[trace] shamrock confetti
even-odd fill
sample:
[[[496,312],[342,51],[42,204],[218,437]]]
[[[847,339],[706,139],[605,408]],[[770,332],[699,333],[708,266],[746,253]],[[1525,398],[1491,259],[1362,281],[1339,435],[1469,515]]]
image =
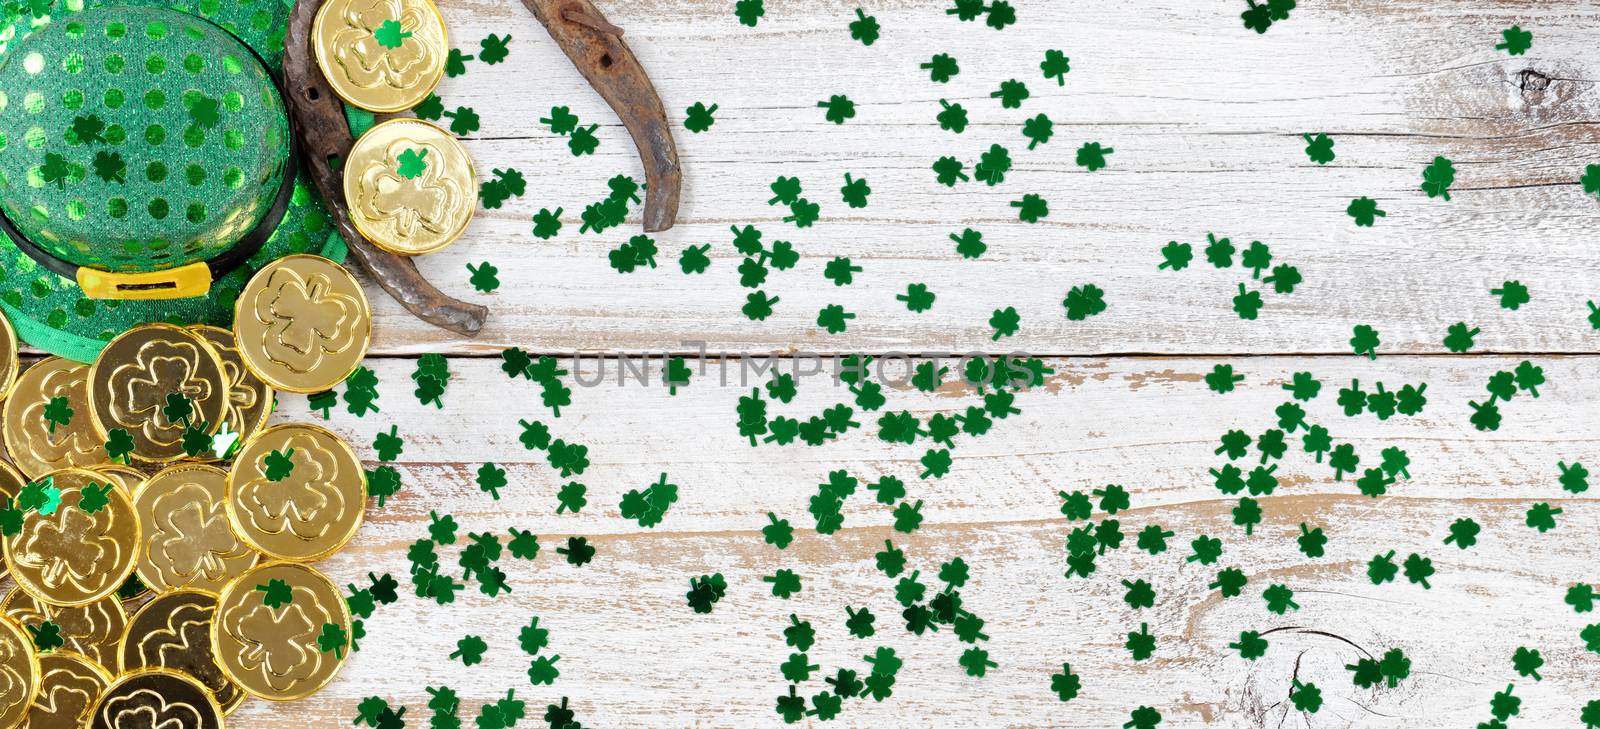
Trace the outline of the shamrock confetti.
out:
[[[684,127],[695,134],[708,131],[715,122],[714,115],[718,108],[717,103],[707,107],[703,102],[697,102],[686,109]]]

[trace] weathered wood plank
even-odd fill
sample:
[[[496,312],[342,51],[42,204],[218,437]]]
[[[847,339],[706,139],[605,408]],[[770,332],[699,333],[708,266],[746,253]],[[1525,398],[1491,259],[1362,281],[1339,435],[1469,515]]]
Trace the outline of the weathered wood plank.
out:
[[[916,479],[922,446],[889,446],[869,427],[822,447],[741,445],[733,407],[749,387],[700,376],[673,398],[661,387],[576,387],[573,404],[551,419],[528,382],[507,383],[492,361],[455,359],[445,409],[423,408],[409,394],[409,362],[378,361],[382,413],[358,421],[341,412],[330,423],[370,459],[372,435],[397,423],[405,439],[405,491],[371,518],[349,550],[322,565],[343,585],[373,571],[406,575],[405,548],[424,534],[429,510],[453,514],[465,531],[533,530],[544,547],[534,564],[504,559],[514,592],[493,601],[475,593],[444,609],[407,596],[369,621],[367,642],[336,683],[312,699],[288,705],[249,704],[231,724],[245,727],[348,721],[359,698],[381,692],[424,720],[424,685],[450,684],[475,708],[511,688],[537,705],[571,695],[587,726],[775,726],[772,702],[785,688],[776,666],[789,655],[780,633],[791,612],[814,622],[820,638],[810,657],[826,669],[863,668],[860,655],[890,644],[907,660],[894,696],[881,704],[849,703],[840,726],[1119,726],[1137,704],[1158,706],[1170,726],[1278,726],[1296,659],[1328,699],[1312,726],[1462,726],[1486,719],[1489,696],[1515,679],[1509,656],[1517,646],[1538,647],[1547,659],[1543,681],[1516,680],[1524,720],[1543,726],[1572,725],[1583,702],[1600,696],[1599,658],[1585,651],[1577,632],[1593,619],[1561,604],[1567,585],[1595,580],[1592,548],[1582,536],[1600,527],[1594,496],[1561,491],[1556,462],[1594,461],[1600,445],[1590,399],[1599,384],[1590,358],[1539,358],[1549,380],[1536,400],[1523,393],[1504,406],[1505,424],[1495,433],[1476,432],[1466,420],[1488,374],[1519,362],[1502,358],[1233,358],[1246,380],[1234,394],[1213,395],[1201,381],[1211,359],[1057,359],[1047,386],[1019,395],[1016,414],[979,439],[957,438],[951,475],[932,482]],[[1229,522],[1236,499],[1215,492],[1205,469],[1219,466],[1215,437],[1230,427],[1256,433],[1271,426],[1290,374],[1303,369],[1322,378],[1323,392],[1306,410],[1372,464],[1385,446],[1405,448],[1413,474],[1383,499],[1368,499],[1294,447],[1279,469],[1284,487],[1260,500],[1267,516],[1251,537]],[[903,548],[930,585],[941,562],[961,555],[973,568],[964,604],[984,619],[995,669],[984,679],[966,678],[956,663],[962,648],[948,630],[916,639],[903,631],[890,580],[873,570],[873,554],[887,537]],[[1133,509],[1117,515],[1129,540],[1088,580],[1062,578],[1067,521],[1057,513],[1057,491],[1096,488],[1118,482],[1131,490]],[[889,512],[863,489],[845,505],[845,529],[830,538],[808,531],[807,499],[835,468],[869,481],[887,473],[904,477],[927,522],[912,536],[893,532]],[[1413,660],[1413,676],[1395,690],[1355,690],[1343,668],[1357,653],[1334,639],[1288,630],[1270,635],[1268,656],[1251,664],[1226,647],[1241,632],[1292,626],[1331,632],[1374,652],[1400,647]],[[544,419],[557,437],[590,445],[589,505],[578,515],[554,513],[560,476],[517,442],[517,420]],[[1427,383],[1428,406],[1417,418],[1344,417],[1333,400],[1352,377],[1367,387]],[[514,631],[535,613],[550,630],[563,674],[554,687],[529,688]],[[650,483],[665,470],[682,494],[660,526],[644,531],[618,515],[620,494]],[[1438,570],[1428,590],[1406,583],[1372,586],[1364,574],[1366,559],[1390,550],[1428,555]],[[893,388],[886,410],[955,413],[978,399],[953,383],[932,394]],[[718,571],[730,579],[729,596],[707,617],[684,605],[688,577]],[[822,379],[806,379],[795,401],[769,412],[810,415],[848,396]],[[579,569],[563,564],[553,549],[569,534],[587,535],[600,550],[595,563]],[[446,660],[455,640],[469,632],[490,639],[487,663],[467,669]],[[1049,692],[1049,676],[1064,660],[1084,677],[1084,696],[1064,706]],[[1238,566],[1251,576],[1244,596],[1224,601],[1206,587],[1221,566]],[[476,490],[473,472],[487,460],[507,469],[511,483],[497,503]],[[763,544],[759,531],[769,510],[802,529],[786,552]],[[801,573],[805,591],[788,602],[771,596],[760,579],[780,567]],[[1224,557],[1211,567],[1184,562],[1190,540],[1203,533],[1224,539]],[[1121,643],[1143,621],[1160,642],[1151,662],[1132,663]],[[1451,521],[1464,516],[1484,525],[1479,544],[1466,552],[1442,543]],[[1543,535],[1522,525],[1524,510],[1541,500],[1563,508],[1556,531]],[[1153,557],[1131,545],[1136,531],[1153,522],[1174,532],[1169,551]],[[1291,586],[1301,607],[1285,617],[1267,613],[1259,594],[1274,582]],[[1129,610],[1119,579],[1148,579],[1159,592],[1154,609]],[[870,607],[880,634],[856,641],[844,630],[845,606]],[[1326,530],[1328,555],[1308,560],[1294,546],[1300,522]],[[302,397],[284,397],[277,420],[308,418]]]
[[[1593,8],[1584,3],[1310,3],[1263,37],[1243,30],[1232,6],[1166,0],[1154,3],[1021,3],[1023,23],[1001,32],[947,18],[936,1],[870,4],[886,35],[869,49],[848,38],[852,2],[772,3],[758,29],[739,27],[725,1],[619,3],[607,11],[624,26],[674,116],[695,101],[719,104],[717,125],[705,135],[678,131],[687,181],[680,226],[658,237],[660,268],[621,276],[607,266],[606,252],[639,232],[637,221],[599,235],[577,233],[581,208],[605,196],[607,177],[640,172],[623,129],[529,17],[513,4],[453,3],[444,8],[457,45],[469,50],[488,32],[513,34],[512,57],[500,66],[476,65],[440,87],[448,107],[472,105],[484,125],[469,142],[482,174],[512,166],[529,176],[529,196],[481,213],[465,241],[420,263],[437,278],[465,292],[468,264],[488,260],[501,268],[504,289],[479,299],[496,308],[490,325],[478,339],[464,342],[415,322],[387,301],[378,302],[378,353],[483,352],[513,344],[546,352],[678,350],[694,339],[733,352],[1015,349],[1062,354],[1343,351],[1353,323],[1374,324],[1392,352],[1438,352],[1445,326],[1461,319],[1484,327],[1479,346],[1497,352],[1594,352],[1600,338],[1584,319],[1595,290],[1591,240],[1600,207],[1576,185],[1584,165],[1600,159],[1600,97],[1594,96]],[[1298,265],[1307,282],[1290,297],[1270,294],[1260,321],[1242,323],[1230,308],[1242,270],[1214,270],[1200,256],[1207,232],[1271,244],[1277,262]],[[797,269],[773,272],[762,290],[781,299],[771,319],[747,321],[728,227],[752,223],[802,252]],[[1001,186],[937,186],[928,165],[946,153],[971,165],[992,142],[1010,147],[1017,167]],[[766,185],[779,175],[799,176],[824,215],[816,227],[797,231],[767,201]],[[536,121],[557,104],[602,127],[599,153],[578,159]],[[1068,289],[1087,282],[1106,289],[1110,310],[1085,322],[1067,322],[1060,302]],[[1454,159],[1459,171],[1453,201],[1428,200],[1418,188],[1422,168],[1437,154]],[[1196,243],[1197,266],[1179,273],[1157,271],[1160,247],[1170,239]],[[1514,58],[1492,49],[1499,29],[1515,22],[1536,32],[1534,50]],[[1529,284],[1534,301],[1514,314],[1500,311],[1488,290],[1509,278]],[[1041,78],[1037,66],[1046,48],[1063,48],[1074,61],[1064,88]],[[704,276],[681,275],[675,258],[688,245],[711,242],[714,264]],[[932,84],[917,66],[939,51],[957,56],[963,72],[948,84]],[[827,122],[814,102],[839,92],[858,102],[858,116],[841,127]],[[1334,134],[1339,158],[1326,168],[1306,160],[1301,133]],[[1107,169],[1088,174],[1074,164],[1074,149],[1088,140],[1116,148]],[[1359,196],[1373,196],[1389,214],[1372,229],[1354,227],[1344,208]],[[983,232],[990,249],[980,260],[961,260],[947,236],[968,226]],[[937,128],[940,98],[968,106],[973,128],[958,136]],[[868,208],[848,209],[837,194],[846,171],[868,180],[874,191]],[[1009,203],[1029,192],[1048,199],[1052,213],[1037,226],[1020,223]],[[562,209],[566,228],[554,241],[533,239],[529,220],[539,208]],[[1023,79],[1033,94],[1020,109],[1004,110],[988,94],[1007,78]],[[1029,152],[1019,124],[1042,112],[1057,123],[1052,142]],[[913,315],[893,298],[917,281],[940,296],[932,312]],[[865,269],[850,287],[834,287],[820,273],[834,256],[848,256]],[[1007,305],[1023,314],[1019,335],[993,343],[987,317]],[[827,335],[814,320],[828,303],[859,314],[843,335]]]

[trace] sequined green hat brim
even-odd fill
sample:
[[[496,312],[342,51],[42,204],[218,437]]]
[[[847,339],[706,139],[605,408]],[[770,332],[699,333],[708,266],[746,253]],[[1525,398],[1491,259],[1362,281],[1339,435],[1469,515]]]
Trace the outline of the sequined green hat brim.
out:
[[[249,277],[265,263],[288,254],[312,252],[342,261],[344,245],[308,178],[298,177],[289,207],[275,233],[245,265],[214,281],[207,296],[185,299],[122,301],[85,298],[74,281],[49,272],[6,240],[0,240],[0,308],[12,321],[22,339],[41,350],[79,361],[92,361],[108,340],[135,325],[158,321],[180,324],[207,323],[225,327],[231,326],[234,301]],[[228,31],[254,49],[274,75],[280,71],[284,30],[290,8],[283,0],[88,0],[55,0],[47,6],[40,0],[4,3],[0,25],[0,59],[8,47],[38,28],[84,10],[109,6],[132,6],[161,8],[194,14]]]

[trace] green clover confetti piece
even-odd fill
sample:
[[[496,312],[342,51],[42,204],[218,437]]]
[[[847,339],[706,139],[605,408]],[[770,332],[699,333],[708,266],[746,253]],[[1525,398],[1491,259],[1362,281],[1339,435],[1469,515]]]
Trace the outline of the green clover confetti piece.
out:
[[[1588,481],[1589,471],[1581,463],[1575,462],[1569,466],[1563,462],[1558,462],[1558,468],[1560,472],[1559,480],[1564,490],[1574,494],[1580,494],[1586,492],[1589,487]]]
[[[1142,579],[1132,582],[1123,579],[1121,583],[1127,590],[1123,598],[1125,603],[1131,608],[1136,609],[1152,607],[1156,597],[1155,592],[1151,585]]]
[[[1281,615],[1285,614],[1287,610],[1292,609],[1298,610],[1300,606],[1293,599],[1294,592],[1285,585],[1275,584],[1268,587],[1263,593],[1263,598],[1266,602],[1268,611]]]
[[[1349,342],[1355,354],[1367,356],[1371,360],[1376,360],[1376,349],[1381,343],[1377,330],[1369,325],[1359,324],[1353,328],[1353,334]]]
[[[0,534],[9,537],[20,533],[24,520],[24,510],[13,507],[13,499],[5,498],[1,503],[5,504],[0,509]]]
[[[1427,582],[1428,578],[1435,574],[1435,570],[1430,559],[1425,558],[1418,554],[1413,553],[1406,558],[1403,564],[1403,571],[1408,580],[1414,584],[1420,584],[1426,589],[1431,589],[1431,585]]]
[[[1001,337],[1012,336],[1020,329],[1020,315],[1014,307],[1007,307],[1003,309],[996,309],[992,314],[989,320],[989,325],[994,331],[991,341],[998,341]]]
[[[1514,311],[1530,301],[1529,289],[1519,281],[1505,281],[1500,288],[1491,289],[1490,293],[1499,298],[1499,304],[1502,308]]]
[[[1314,137],[1309,134],[1302,135],[1307,144],[1305,152],[1310,160],[1319,165],[1326,165],[1335,159],[1334,147],[1335,143],[1333,139],[1324,133],[1319,133]]]
[[[953,57],[947,54],[940,53],[933,56],[929,62],[921,64],[919,68],[930,71],[931,81],[939,83],[946,83],[959,74],[960,70],[957,60]]]
[[[1292,683],[1290,698],[1296,710],[1311,714],[1315,714],[1320,708],[1323,702],[1320,690],[1314,683],[1303,683],[1296,678]]]
[[[1242,320],[1256,320],[1263,305],[1261,294],[1256,291],[1247,291],[1245,284],[1241,283],[1237,285],[1239,293],[1233,297],[1233,309]]]
[[[954,187],[957,181],[967,181],[971,179],[963,172],[964,166],[959,160],[953,157],[945,156],[936,160],[932,167],[938,182],[950,187]]]
[[[987,9],[982,0],[953,0],[955,7],[945,10],[946,14],[954,16],[965,22],[969,22],[983,16]]]
[[[49,399],[43,409],[43,416],[47,424],[50,433],[54,434],[56,427],[69,425],[74,414],[66,396],[57,396]]]
[[[45,161],[39,168],[40,177],[46,183],[56,184],[58,188],[64,190],[66,183],[72,172],[72,167],[62,155],[54,152],[46,153]]]
[[[403,440],[399,437],[397,427],[392,425],[388,433],[380,432],[374,437],[373,447],[379,461],[395,461],[403,451]]]
[[[481,637],[473,635],[467,635],[456,642],[457,650],[448,655],[450,659],[459,659],[464,666],[471,666],[482,662],[482,657],[488,647],[486,642]]]
[[[101,150],[97,152],[92,162],[92,166],[97,177],[106,182],[114,182],[118,184],[126,184],[126,163],[120,153]]]
[[[507,47],[512,38],[509,34],[503,37],[491,34],[480,41],[480,51],[477,59],[489,65],[494,65],[503,61],[508,55]]]
[[[1295,287],[1299,285],[1303,280],[1298,268],[1290,265],[1280,265],[1272,268],[1272,274],[1261,280],[1267,283],[1272,283],[1275,293],[1286,294],[1293,293]]]
[[[800,620],[797,615],[790,613],[790,626],[783,630],[786,644],[801,652],[809,651],[810,647],[814,644],[816,633],[810,622]],[[763,580],[774,584],[774,594],[777,594],[777,583],[780,578],[776,575],[771,578],[763,578]],[[795,581],[796,590],[799,582]],[[780,572],[787,572],[787,570],[780,570]]]
[[[291,604],[293,599],[293,592],[289,585],[282,580],[274,579],[263,585],[254,586],[255,591],[263,593],[263,604],[270,608],[275,610]]]
[[[994,186],[1003,182],[1005,174],[1011,170],[1013,164],[1007,149],[999,144],[992,144],[988,150],[980,155],[980,162],[974,167],[974,177],[990,186]]]
[[[192,403],[189,398],[181,393],[174,392],[165,395],[165,403],[162,407],[162,415],[171,423],[182,423],[187,425],[193,413]]]
[[[941,129],[958,134],[964,132],[969,123],[967,112],[963,105],[956,103],[951,103],[944,99],[939,99],[942,109],[936,117]]]
[[[37,626],[27,626],[36,649],[40,652],[49,652],[64,646],[65,640],[62,635],[59,625],[46,619]]]
[[[1029,195],[1022,195],[1022,200],[1011,200],[1011,206],[1016,209],[1016,217],[1023,222],[1038,222],[1050,215],[1050,202],[1029,192]]]
[[[1576,584],[1570,586],[1564,597],[1564,602],[1573,607],[1575,612],[1581,613],[1593,611],[1596,593],[1592,586],[1585,584]]]
[[[820,311],[817,320],[817,324],[830,334],[837,334],[845,331],[848,319],[854,319],[857,315],[845,311],[841,305],[827,305]]]
[[[856,117],[856,106],[846,95],[833,95],[826,101],[817,102],[817,107],[825,109],[825,117],[827,121],[842,125],[846,120]]]
[[[1102,169],[1107,166],[1106,156],[1114,152],[1113,148],[1103,147],[1099,142],[1089,142],[1081,146],[1077,151],[1075,160],[1077,165],[1091,172]]]
[[[1208,587],[1212,589],[1217,589],[1224,598],[1229,598],[1239,596],[1248,581],[1244,573],[1237,568],[1229,567],[1219,571],[1216,578]]]
[[[1233,257],[1236,250],[1230,239],[1226,237],[1218,238],[1212,233],[1207,233],[1208,244],[1204,251],[1207,261],[1217,268],[1230,268],[1233,264]]]
[[[1386,217],[1387,213],[1379,208],[1376,201],[1367,197],[1353,199],[1346,211],[1349,216],[1354,219],[1356,225],[1363,227],[1373,227],[1376,217]]]
[[[1013,78],[1002,82],[997,90],[991,93],[989,97],[1000,99],[1002,108],[1012,109],[1020,108],[1022,102],[1029,98],[1030,93],[1025,83]]]
[[[1104,291],[1099,287],[1093,284],[1084,284],[1070,289],[1066,297],[1062,302],[1068,319],[1074,321],[1081,321],[1089,317],[1102,313],[1108,308],[1104,298]]]
[[[1499,428],[1502,418],[1499,409],[1492,399],[1481,405],[1474,401],[1469,401],[1469,405],[1474,411],[1468,420],[1480,431],[1493,431]]]
[[[765,15],[764,0],[737,0],[734,6],[734,11],[741,24],[751,27],[755,27],[759,19]]]
[[[1040,144],[1048,143],[1054,133],[1053,129],[1054,125],[1047,115],[1041,113],[1023,122],[1022,135],[1030,140],[1028,149],[1033,150]]]
[[[1268,647],[1268,641],[1262,637],[1258,631],[1242,631],[1238,641],[1227,645],[1238,651],[1241,657],[1253,661],[1264,655]]]
[[[1245,375],[1235,375],[1232,365],[1226,364],[1217,364],[1210,373],[1206,374],[1203,379],[1211,391],[1222,394],[1233,391],[1237,383],[1244,381]]]
[[[788,569],[779,569],[771,576],[762,578],[764,582],[771,584],[771,591],[774,596],[784,599],[788,599],[802,590],[799,575]]]
[[[686,109],[684,127],[691,132],[698,134],[709,130],[715,122],[714,115],[718,108],[716,103],[708,107],[702,102],[697,102]]]
[[[1453,184],[1455,177],[1455,169],[1451,160],[1441,156],[1436,156],[1433,161],[1424,170],[1421,188],[1430,198],[1441,197],[1446,201],[1450,201],[1449,187]]]
[[[433,121],[439,120],[443,115],[444,109],[442,99],[435,94],[430,93],[426,98],[413,109],[418,118]]]
[[[1514,684],[1508,684],[1504,691],[1495,693],[1491,699],[1491,712],[1497,720],[1503,721],[1519,713],[1520,709],[1521,698],[1512,695]]]
[[[292,459],[295,450],[291,447],[282,452],[273,450],[263,457],[263,474],[269,481],[276,482],[284,480],[292,473],[294,466]]]
[[[1542,681],[1542,676],[1538,673],[1538,669],[1543,666],[1545,662],[1541,655],[1539,650],[1526,647],[1518,647],[1513,654],[1512,661],[1514,669],[1523,677],[1530,677],[1538,681]]]
[[[108,496],[115,489],[111,483],[99,484],[91,482],[82,490],[78,506],[87,513],[95,513],[104,508],[109,502]]]
[[[1141,623],[1138,632],[1128,632],[1125,646],[1134,661],[1144,661],[1152,656],[1156,647],[1156,638],[1148,632],[1148,623]]]
[[[181,437],[181,446],[188,457],[195,458],[211,453],[214,448],[213,436],[209,431],[211,427],[211,422],[201,422],[192,426],[186,426]]]
[[[866,15],[859,7],[856,11],[856,19],[849,24],[850,33],[852,38],[860,42],[865,46],[871,46],[879,39],[881,31],[880,25],[875,17]]]
[[[1455,353],[1463,353],[1469,351],[1474,344],[1474,339],[1481,330],[1477,328],[1469,328],[1463,321],[1449,326],[1443,342],[1448,350]]]
[[[446,64],[446,76],[453,78],[466,73],[465,61],[475,60],[473,56],[465,55],[458,49],[451,49],[447,57]]]
[[[1000,30],[1017,22],[1017,18],[1014,7],[1005,0],[994,0],[989,5],[986,23],[989,27]]]
[[[1532,45],[1532,33],[1521,29],[1519,25],[1514,25],[1509,28],[1502,30],[1501,35],[1504,40],[1493,47],[1498,50],[1505,50],[1510,56],[1523,55]]]
[[[559,671],[554,664],[560,660],[559,654],[552,656],[541,656],[533,659],[527,672],[530,682],[534,685],[548,685],[553,684],[554,680],[560,676]]]
[[[847,172],[844,177],[845,183],[841,190],[842,198],[850,208],[865,208],[868,204],[868,198],[872,191],[866,180],[853,178],[851,174]]]
[[[389,19],[382,22],[373,32],[373,36],[380,46],[391,50],[401,48],[405,39],[412,37],[413,33],[409,31],[403,31],[401,23],[397,20]]]
[[[1263,35],[1271,26],[1275,22],[1287,20],[1291,11],[1296,7],[1296,0],[1246,0],[1250,7],[1240,15],[1245,27]]]
[[[580,127],[572,131],[568,141],[569,150],[574,157],[593,154],[599,146],[599,141],[596,135],[599,125],[595,124],[587,127]]]
[[[1542,502],[1532,505],[1526,515],[1526,525],[1531,528],[1536,528],[1541,534],[1556,527],[1555,516],[1563,512],[1562,508],[1553,508],[1550,504]]]
[[[424,148],[419,151],[409,148],[402,151],[397,159],[398,163],[397,171],[399,175],[408,179],[415,179],[421,176],[427,168],[426,157],[428,150]]]
[[[1163,247],[1161,251],[1164,261],[1158,265],[1158,269],[1169,269],[1173,271],[1178,271],[1187,267],[1193,257],[1192,246],[1187,243],[1180,243],[1176,241],[1171,241]]]
[[[569,564],[576,566],[581,566],[591,561],[595,555],[596,549],[588,544],[588,540],[583,537],[569,537],[566,546],[557,548],[557,553],[565,556]]]
[[[128,456],[134,449],[134,443],[130,434],[125,428],[111,428],[108,432],[108,437],[104,445],[108,461],[128,464]]]

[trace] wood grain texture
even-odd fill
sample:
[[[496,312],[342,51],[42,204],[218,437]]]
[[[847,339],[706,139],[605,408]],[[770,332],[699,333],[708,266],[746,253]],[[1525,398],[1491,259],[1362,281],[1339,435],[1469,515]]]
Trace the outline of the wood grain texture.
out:
[[[1583,702],[1600,697],[1599,657],[1585,651],[1577,633],[1593,619],[1561,604],[1567,586],[1595,579],[1592,541],[1600,516],[1594,493],[1568,494],[1557,484],[1557,462],[1595,461],[1600,445],[1591,396],[1600,385],[1591,357],[1538,357],[1550,381],[1537,399],[1521,394],[1504,406],[1505,424],[1495,433],[1476,432],[1466,420],[1487,376],[1520,360],[1494,357],[1244,358],[1229,359],[1247,379],[1234,394],[1213,395],[1200,380],[1211,360],[1166,358],[1058,359],[1046,386],[1019,395],[1016,414],[980,438],[957,438],[951,475],[929,482],[916,478],[922,446],[886,446],[870,425],[823,447],[741,445],[733,409],[748,386],[710,371],[672,397],[660,386],[577,387],[573,405],[552,419],[527,381],[508,382],[492,361],[455,359],[443,410],[420,406],[409,393],[409,360],[377,360],[382,413],[358,420],[340,411],[329,424],[370,460],[372,435],[397,423],[405,440],[403,493],[371,516],[349,549],[321,565],[342,586],[372,571],[407,575],[406,546],[425,535],[429,510],[452,513],[466,532],[532,529],[544,547],[534,563],[502,560],[514,592],[493,600],[472,592],[446,608],[406,596],[368,621],[368,638],[336,682],[318,696],[291,704],[249,703],[229,724],[240,727],[333,726],[353,718],[356,701],[374,693],[411,707],[407,720],[425,722],[425,685],[450,684],[472,711],[511,688],[537,706],[570,695],[587,727],[761,727],[778,725],[772,700],[786,689],[777,667],[788,655],[781,633],[791,613],[812,621],[820,640],[809,656],[827,670],[864,667],[860,657],[879,645],[892,645],[907,661],[892,698],[880,704],[849,702],[838,727],[1007,726],[1120,726],[1134,705],[1159,706],[1168,726],[1468,726],[1488,718],[1488,697],[1514,680],[1524,701],[1519,725],[1573,727]],[[1212,452],[1222,430],[1270,428],[1292,372],[1316,372],[1325,389],[1306,410],[1372,464],[1381,448],[1398,445],[1410,454],[1412,477],[1372,500],[1295,448],[1278,469],[1284,487],[1261,500],[1267,516],[1251,537],[1230,522],[1235,499],[1214,491],[1207,470],[1224,461]],[[905,633],[890,581],[872,567],[884,539],[893,539],[931,585],[941,562],[961,555],[973,568],[964,604],[984,619],[995,669],[984,679],[967,678],[955,662],[963,648],[947,630],[918,638]],[[1134,507],[1116,516],[1129,540],[1089,580],[1063,578],[1067,521],[1057,513],[1057,491],[1098,488],[1123,483]],[[835,468],[869,481],[890,473],[904,478],[927,520],[913,536],[893,532],[889,512],[864,489],[846,503],[845,529],[830,537],[812,533],[805,502]],[[560,476],[517,442],[517,420],[538,418],[558,437],[590,446],[589,505],[581,514],[554,514]],[[1344,417],[1332,399],[1352,377],[1372,386],[1428,383],[1428,406],[1417,418]],[[1413,676],[1395,690],[1355,690],[1343,666],[1358,658],[1356,648],[1309,631],[1326,631],[1375,653],[1399,646],[1413,661]],[[659,527],[642,530],[617,513],[621,494],[654,481],[664,471],[682,494]],[[528,687],[515,630],[537,613],[563,673],[552,687]],[[1371,586],[1365,560],[1387,550],[1428,555],[1438,570],[1430,590],[1406,583]],[[977,400],[972,390],[951,383],[933,394],[893,387],[886,410],[956,413]],[[689,576],[721,571],[730,590],[711,615],[695,615],[683,602]],[[1302,677],[1322,687],[1328,704],[1309,722],[1284,704],[1296,660]],[[848,396],[824,379],[807,379],[795,401],[770,412],[810,415]],[[588,535],[600,552],[589,567],[571,568],[553,550],[571,534]],[[1243,596],[1225,601],[1206,587],[1221,566],[1240,566],[1251,578]],[[1049,692],[1049,677],[1065,660],[1084,678],[1084,694],[1066,705]],[[1268,655],[1252,664],[1226,647],[1242,630],[1272,630]],[[1225,541],[1224,558],[1211,568],[1185,562],[1189,541],[1203,532]],[[507,468],[510,484],[497,502],[478,492],[472,476],[483,461]],[[465,668],[445,658],[469,632],[490,640],[486,664]],[[761,578],[782,566],[802,574],[805,590],[788,601],[771,596]],[[761,543],[767,511],[791,520],[800,532],[786,552]],[[1143,621],[1160,640],[1152,661],[1132,663],[1121,643]],[[1176,533],[1169,551],[1154,557],[1132,546],[1135,532],[1153,522]],[[1467,552],[1442,543],[1450,522],[1463,516],[1485,526],[1478,545]],[[1542,650],[1544,681],[1516,680],[1509,657],[1521,645]],[[1266,612],[1260,591],[1273,582],[1291,586],[1301,609],[1280,617]],[[1147,578],[1159,592],[1154,608],[1130,611],[1118,579]],[[1523,525],[1523,513],[1535,501],[1563,507],[1556,530],[1543,535]],[[1293,543],[1301,522],[1327,530],[1327,556],[1307,560]],[[847,636],[845,606],[871,608],[879,633],[866,641]],[[300,397],[283,397],[275,421],[316,419]]]
[[[471,105],[483,124],[467,142],[483,175],[512,166],[529,177],[528,195],[481,213],[462,243],[418,262],[436,282],[465,291],[468,264],[488,260],[501,268],[501,292],[476,298],[494,309],[483,334],[467,341],[420,324],[377,294],[377,353],[484,353],[512,344],[543,352],[680,350],[691,340],[729,352],[1019,349],[1042,354],[1343,353],[1354,322],[1375,325],[1389,353],[1439,353],[1445,326],[1460,319],[1483,327],[1480,349],[1508,352],[1593,352],[1598,344],[1583,302],[1599,297],[1592,240],[1600,205],[1576,184],[1585,164],[1600,160],[1600,69],[1592,48],[1595,7],[1584,2],[1309,2],[1263,37],[1241,28],[1234,2],[1019,2],[1020,23],[1002,32],[946,17],[940,0],[863,3],[885,28],[882,40],[864,48],[847,33],[857,3],[774,0],[757,29],[739,26],[725,0],[608,3],[604,11],[623,28],[676,121],[693,102],[718,103],[717,124],[704,135],[676,129],[686,177],[680,225],[657,237],[660,267],[622,276],[608,267],[605,252],[641,232],[637,209],[628,224],[600,235],[577,233],[582,207],[603,198],[612,174],[643,175],[627,133],[531,17],[514,3],[452,2],[443,7],[455,43],[470,53],[488,32],[513,35],[510,59],[443,82],[445,106]],[[1270,294],[1260,321],[1242,323],[1229,307],[1245,272],[1199,265],[1178,273],[1158,271],[1160,246],[1173,239],[1204,244],[1207,231],[1271,245],[1276,261],[1298,265],[1307,282],[1292,296]],[[803,259],[793,271],[774,271],[763,290],[782,299],[766,322],[746,321],[729,226],[747,224],[795,244]],[[948,153],[970,165],[993,142],[1009,147],[1017,167],[999,187],[936,185],[930,163]],[[536,121],[558,104],[601,126],[599,152],[579,159]],[[767,206],[767,185],[779,175],[799,176],[823,220],[803,231],[781,221],[787,210]],[[1087,282],[1106,289],[1110,310],[1085,322],[1068,322],[1060,304],[1068,288]],[[1422,169],[1437,154],[1453,159],[1459,171],[1452,201],[1430,200],[1419,190]],[[1509,278],[1529,285],[1533,303],[1504,317],[1489,290]],[[1493,49],[1500,29],[1514,22],[1535,32],[1534,48],[1519,58]],[[1087,140],[1115,148],[1109,168],[1089,174],[1074,164],[1074,151]],[[996,344],[986,323],[991,311],[1007,305],[1022,313],[1022,332]],[[1302,133],[1333,134],[1339,159],[1324,168],[1307,161]],[[990,250],[979,260],[961,260],[947,236],[968,227],[982,231]],[[1389,215],[1372,228],[1356,228],[1344,208],[1361,195],[1375,198]],[[841,126],[826,122],[816,102],[842,92],[858,103],[858,116]],[[934,84],[918,66],[936,52],[956,56],[962,71],[950,84]],[[940,98],[967,106],[973,126],[960,136],[938,129]],[[837,288],[820,275],[833,256],[848,256],[865,269],[850,287]],[[531,237],[531,216],[541,208],[562,209],[566,228],[550,242]],[[1028,152],[1020,122],[1042,112],[1056,123],[1054,140]],[[711,243],[712,269],[695,277],[677,271],[677,254],[699,243]],[[893,298],[916,281],[940,296],[931,312],[913,315]],[[1029,192],[1049,200],[1050,216],[1036,225],[1021,223],[1009,203]],[[1018,109],[1004,110],[989,93],[1010,77],[1025,81],[1033,95]],[[814,321],[828,303],[860,314],[844,335],[827,335]],[[850,210],[837,193],[846,172],[870,181],[871,205]],[[1042,78],[1037,65],[1051,47],[1073,59],[1065,87]]]

